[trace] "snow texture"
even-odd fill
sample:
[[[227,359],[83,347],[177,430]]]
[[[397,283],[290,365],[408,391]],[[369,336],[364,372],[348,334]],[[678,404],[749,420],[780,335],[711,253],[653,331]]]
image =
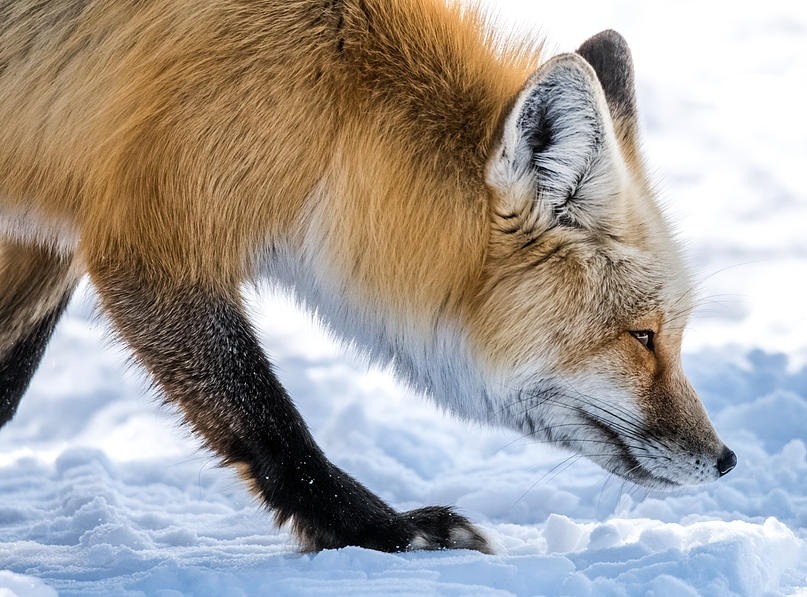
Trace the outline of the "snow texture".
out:
[[[807,160],[807,125],[801,89],[807,72],[807,9],[789,0],[768,0],[763,3],[704,2],[644,3],[621,0],[545,4],[516,0],[496,3],[505,27],[541,26],[552,50],[571,51],[590,34],[611,26],[624,34],[634,51],[645,148],[662,197],[689,251],[702,300],[685,340],[685,365],[724,440],[738,453],[739,466],[720,482],[669,493],[649,493],[625,484],[589,463],[505,431],[485,429],[450,419],[376,369],[369,369],[334,344],[282,297],[252,297],[255,320],[284,381],[328,456],[398,508],[451,503],[482,526],[497,548],[496,556],[460,551],[385,554],[354,548],[300,555],[287,531],[276,529],[232,471],[220,468],[177,423],[176,414],[156,401],[143,374],[126,367],[126,352],[105,340],[105,322],[92,319],[93,294],[86,286],[72,304],[15,419],[0,432],[0,596],[103,595],[658,595],[807,595],[807,325],[803,306],[807,264],[807,198],[800,179]]]

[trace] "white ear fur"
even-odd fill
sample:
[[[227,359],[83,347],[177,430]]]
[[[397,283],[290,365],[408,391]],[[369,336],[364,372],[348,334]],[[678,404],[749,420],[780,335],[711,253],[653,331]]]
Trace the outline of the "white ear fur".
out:
[[[504,124],[502,138],[488,165],[487,182],[497,192],[503,204],[499,208],[509,214],[530,214],[530,227],[562,224],[590,229],[606,227],[611,204],[622,186],[625,167],[620,155],[605,97],[593,69],[582,57],[574,54],[566,54],[553,58],[537,70],[522,90]]]

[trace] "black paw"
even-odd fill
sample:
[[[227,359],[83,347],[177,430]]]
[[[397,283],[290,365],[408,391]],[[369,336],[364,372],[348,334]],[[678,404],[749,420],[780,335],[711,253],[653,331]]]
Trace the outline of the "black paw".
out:
[[[407,529],[408,542],[403,549],[407,551],[420,550],[455,549],[470,549],[489,554],[493,553],[486,539],[474,526],[468,519],[455,513],[451,508],[432,506],[398,514],[398,518]]]
[[[278,524],[292,522],[292,532],[296,535],[304,551],[316,551],[354,546],[386,552],[451,549],[470,549],[489,554],[493,552],[487,540],[468,520],[448,507],[432,506],[404,512],[397,512],[351,477],[326,461],[320,462],[325,470],[311,472],[312,465],[309,461],[308,478],[315,481],[307,483],[295,483],[300,477],[299,473],[288,478],[288,486],[281,485],[288,500],[286,504],[279,504],[278,487],[269,485],[267,493],[274,491],[273,500]],[[257,479],[270,479],[265,475],[260,475]]]
[[[421,550],[470,549],[489,554],[494,553],[484,536],[465,518],[447,507],[428,507],[401,513],[397,513],[385,506],[383,512],[372,512],[373,516],[359,515],[340,517],[337,524],[302,526],[298,521],[293,526],[293,530],[300,540],[304,551],[317,551],[352,546],[357,546],[385,552],[397,552]]]

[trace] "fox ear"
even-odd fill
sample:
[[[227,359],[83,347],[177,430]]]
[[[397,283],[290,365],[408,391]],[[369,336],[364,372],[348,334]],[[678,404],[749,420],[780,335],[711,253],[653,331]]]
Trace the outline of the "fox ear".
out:
[[[576,51],[592,66],[603,89],[611,115],[616,124],[615,129],[623,142],[635,142],[637,128],[637,111],[635,94],[634,71],[631,53],[627,43],[620,34],[612,30],[606,30],[590,38]]]
[[[605,96],[592,67],[578,54],[565,54],[553,58],[536,71],[515,99],[514,105],[504,122],[501,139],[496,152],[488,162],[487,182],[498,194],[503,215],[527,215],[530,228],[564,225],[590,229],[607,228],[613,200],[621,188],[624,164],[620,156]]]

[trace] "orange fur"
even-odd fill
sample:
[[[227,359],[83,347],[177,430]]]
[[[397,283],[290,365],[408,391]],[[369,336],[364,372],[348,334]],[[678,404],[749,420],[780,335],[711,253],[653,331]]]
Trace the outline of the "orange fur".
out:
[[[484,18],[477,12],[433,0],[345,2],[172,2],[90,2],[75,23],[59,23],[40,33],[25,62],[0,76],[0,112],[16,116],[0,128],[0,194],[7,205],[36,213],[40,218],[66,220],[80,232],[80,252],[89,263],[117,250],[136,250],[173,275],[230,285],[249,276],[256,252],[278,243],[301,242],[295,236],[305,224],[305,201],[325,177],[341,190],[329,203],[331,251],[356,270],[356,280],[372,296],[379,292],[394,300],[404,290],[423,287],[424,300],[436,300],[430,279],[450,278],[461,288],[480,267],[486,197],[482,170],[502,110],[536,63],[537,54],[529,44],[506,45],[490,33]],[[0,62],[13,63],[20,51],[15,44],[3,44]],[[22,46],[33,33],[22,27],[4,35]],[[451,256],[442,270],[434,255]]]

